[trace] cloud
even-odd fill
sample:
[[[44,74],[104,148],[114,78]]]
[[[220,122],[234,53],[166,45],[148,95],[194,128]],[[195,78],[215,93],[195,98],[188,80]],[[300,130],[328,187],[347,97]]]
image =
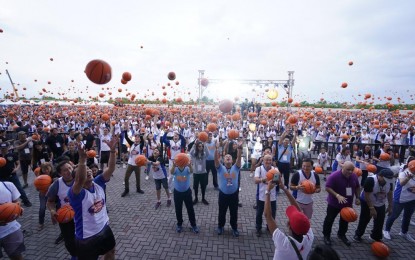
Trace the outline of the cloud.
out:
[[[6,0],[0,10],[0,26],[4,31],[0,36],[0,82],[2,94],[10,85],[3,69],[8,69],[15,81],[28,88],[27,95],[36,95],[45,86],[54,91],[65,91],[69,97],[97,95],[102,87],[89,82],[83,71],[89,60],[99,58],[108,61],[113,69],[113,79],[107,86],[115,93],[117,88],[122,87],[142,98],[154,91],[156,97],[161,97],[161,86],[168,84],[167,75],[169,71],[176,71],[180,86],[168,90],[171,97],[174,92],[184,98],[196,98],[198,70],[204,69],[208,78],[255,79],[287,79],[287,70],[295,70],[294,93],[299,100],[319,100],[322,94],[334,101],[353,101],[352,95],[360,93],[387,93],[391,89],[398,91],[392,95],[413,103],[405,92],[413,89],[415,61],[415,28],[415,4],[410,1],[355,1],[335,2],[326,0],[310,1],[262,1],[242,2],[233,0],[224,2],[215,0],[207,2],[191,1],[152,2],[140,1],[81,1],[61,2],[43,0],[37,1],[16,1]],[[133,80],[125,86],[120,83],[121,75],[124,71],[132,72]],[[340,88],[341,82],[349,82],[349,87],[345,90]],[[256,95],[248,90],[240,95]],[[218,91],[207,91],[213,98]],[[346,64],[351,60],[355,61],[353,67]],[[279,101],[284,96],[280,93]]]

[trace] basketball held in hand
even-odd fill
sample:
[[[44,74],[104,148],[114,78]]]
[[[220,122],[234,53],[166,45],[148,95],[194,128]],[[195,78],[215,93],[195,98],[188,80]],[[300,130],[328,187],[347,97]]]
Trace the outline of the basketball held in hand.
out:
[[[56,218],[59,223],[67,223],[73,220],[75,213],[73,209],[70,205],[64,205],[64,206],[60,208],[57,212],[57,214]]]
[[[8,223],[17,219],[22,213],[22,209],[19,204],[11,202],[7,202],[9,203],[4,203],[0,205],[0,222],[7,223]]]
[[[147,158],[143,155],[138,155],[135,159],[135,161],[136,165],[140,167],[145,166],[147,162]]]
[[[311,194],[315,193],[315,192],[316,189],[315,184],[308,180],[304,180],[301,184],[303,187],[303,192],[306,194]]]
[[[190,161],[190,160],[187,154],[185,153],[181,153],[177,154],[177,155],[175,159],[175,162],[176,166],[183,168],[184,167],[188,165]]]
[[[43,192],[41,193],[45,193],[47,192],[49,187],[52,183],[52,178],[48,175],[39,175],[34,181],[34,185],[38,191]]]

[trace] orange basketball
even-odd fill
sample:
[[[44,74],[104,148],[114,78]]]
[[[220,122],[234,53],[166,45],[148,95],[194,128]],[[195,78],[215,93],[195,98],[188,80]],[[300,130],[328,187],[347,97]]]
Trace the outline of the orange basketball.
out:
[[[322,174],[323,172],[323,168],[319,166],[316,166],[315,168],[315,172],[318,174]]]
[[[111,118],[110,117],[108,114],[105,113],[101,115],[102,120],[107,121]]]
[[[341,209],[340,214],[342,219],[347,222],[352,222],[356,221],[358,217],[356,212],[353,208],[349,207],[346,207]]]
[[[375,256],[382,258],[385,258],[389,256],[390,254],[390,250],[388,246],[381,242],[373,242],[371,246],[371,249]]]
[[[290,103],[290,105],[293,101],[293,99],[292,98],[288,98],[288,103]]]
[[[356,167],[355,166],[353,173],[357,175],[357,177],[363,176],[362,175],[362,170],[360,168]]]
[[[106,62],[102,60],[93,60],[88,63],[86,67],[84,72],[85,72],[88,78],[88,79],[97,84],[104,84],[108,83],[111,79],[111,66]]]
[[[0,158],[0,167],[4,167],[5,166],[7,162],[5,158],[1,157]]]
[[[125,72],[122,74],[122,78],[125,82],[126,80],[127,82],[131,80],[131,77],[132,79],[131,73],[127,72]]]
[[[52,183],[52,178],[48,175],[39,175],[34,181],[34,185],[38,191],[39,190],[41,192],[46,193],[49,187]]]
[[[208,140],[208,134],[205,132],[200,132],[198,135],[198,139],[202,142],[207,142]]]
[[[16,219],[21,215],[22,211],[22,209],[19,204],[11,202],[7,202],[0,205],[0,222],[8,223]]]
[[[408,130],[404,129],[402,131],[401,129],[401,134],[408,134]]]
[[[382,161],[386,161],[390,160],[390,155],[387,153],[381,153],[379,157]]]
[[[272,181],[274,176],[274,175],[278,173],[278,170],[274,168],[270,169],[266,174],[266,177],[268,181]]]
[[[239,138],[239,132],[237,130],[233,129],[231,129],[228,133],[229,140],[230,139],[235,139]]]
[[[35,141],[36,141],[40,140],[40,136],[37,134],[33,134],[32,136],[32,140]]]
[[[296,116],[292,115],[290,116],[289,116],[287,120],[289,124],[294,125],[298,122],[298,120]]]
[[[311,194],[315,193],[316,188],[315,185],[315,184],[308,180],[304,180],[301,184],[303,186],[304,186],[303,192],[306,194]]]
[[[168,75],[168,79],[171,80],[175,80],[176,79],[176,75],[175,72],[169,72]]]
[[[209,123],[207,126],[208,131],[211,132],[215,132],[217,129],[217,125],[214,123]]]
[[[228,113],[232,111],[233,106],[233,102],[231,100],[225,99],[221,101],[219,105],[219,110],[223,113]]]
[[[368,164],[366,167],[367,171],[373,173],[375,173],[377,171],[377,167],[376,166],[372,164]]]
[[[190,160],[187,154],[185,153],[179,153],[175,158],[175,164],[179,167],[184,167],[188,165],[190,161]]]
[[[88,150],[86,153],[86,154],[88,158],[95,158],[96,156],[96,151],[94,150]]]
[[[41,169],[42,168],[38,167],[33,170],[33,171],[36,176],[39,176]]]
[[[73,209],[70,205],[64,205],[64,206],[60,208],[57,212],[57,214],[56,218],[59,223],[67,223],[73,220],[75,213]]]
[[[140,167],[145,166],[147,162],[147,158],[143,155],[138,155],[135,159],[135,161],[136,165]]]

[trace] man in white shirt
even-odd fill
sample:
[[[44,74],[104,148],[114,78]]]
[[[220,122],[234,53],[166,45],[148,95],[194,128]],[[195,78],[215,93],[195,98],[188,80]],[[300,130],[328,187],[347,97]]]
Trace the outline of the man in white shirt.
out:
[[[283,190],[290,202],[291,206],[287,207],[286,212],[288,219],[287,225],[289,230],[288,235],[284,234],[278,227],[276,221],[272,216],[271,209],[271,195],[270,191],[274,190],[276,184],[271,181],[268,185],[265,198],[265,207],[264,212],[268,227],[273,239],[275,247],[274,260],[285,259],[303,259],[307,259],[308,254],[310,253],[314,238],[314,235],[310,225],[309,219],[301,211],[296,201],[284,184],[280,176],[279,188]]]

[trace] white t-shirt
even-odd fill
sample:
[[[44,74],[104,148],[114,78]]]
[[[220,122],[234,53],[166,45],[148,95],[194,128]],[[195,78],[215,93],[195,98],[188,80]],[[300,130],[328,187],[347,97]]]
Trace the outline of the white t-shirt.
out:
[[[298,257],[293,246],[289,240],[287,235],[285,235],[278,227],[274,232],[272,238],[274,242],[275,247],[274,260],[285,260],[298,259]],[[300,243],[293,238],[291,238],[296,245],[303,259],[307,259],[308,254],[311,250],[314,238],[314,235],[311,227],[307,234],[303,236],[302,242]]]
[[[15,200],[19,199],[20,195],[21,195],[13,183],[9,182],[0,182],[0,204],[11,202],[15,201]],[[1,239],[14,232],[20,229],[21,225],[15,220],[11,222],[10,222],[3,226],[0,226],[0,239]]]
[[[255,171],[255,175],[253,176],[264,179],[266,178],[266,173],[271,169],[276,168],[272,166],[271,167],[269,170],[266,170],[264,166],[262,165],[258,167],[257,167]],[[259,192],[258,197],[260,201],[265,201],[265,192],[266,190],[268,185],[263,183],[262,183],[256,185],[259,185],[259,189],[257,189],[257,192]],[[277,200],[276,199],[276,190],[272,188],[271,193],[270,200],[273,201]]]

